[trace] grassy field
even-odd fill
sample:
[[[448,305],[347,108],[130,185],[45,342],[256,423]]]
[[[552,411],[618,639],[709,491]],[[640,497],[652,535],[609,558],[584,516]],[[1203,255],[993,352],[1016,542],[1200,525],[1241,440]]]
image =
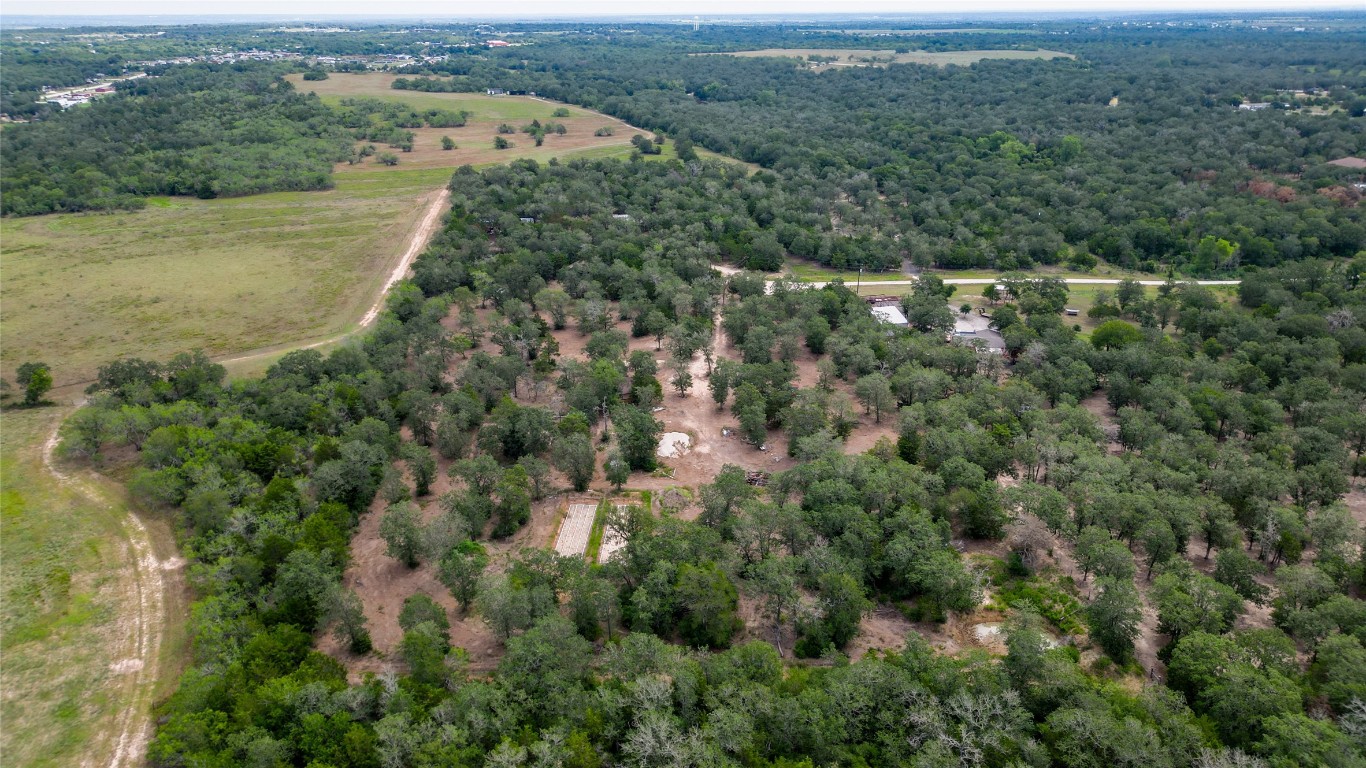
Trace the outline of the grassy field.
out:
[[[848,283],[856,283],[861,279],[858,271],[845,271],[832,269],[801,259],[789,258],[783,274],[790,275],[802,281],[825,282],[841,279]],[[909,279],[908,275],[897,269],[884,272],[865,271],[861,276],[862,283],[875,282],[882,280],[902,280]]]
[[[900,64],[911,63],[941,66],[953,65],[966,66],[985,59],[1041,59],[1076,58],[1073,54],[1043,49],[1027,50],[975,50],[942,52],[912,51],[900,54],[888,49],[825,49],[786,48],[731,52],[704,55],[727,55],[745,57],[777,57],[807,60],[809,56],[832,57],[838,59],[832,62],[812,63],[812,70],[821,70],[834,67],[863,66],[886,66],[893,63]]]
[[[111,483],[95,480],[77,485],[61,483],[42,466],[42,444],[57,422],[68,413],[63,408],[5,412],[0,457],[0,588],[4,589],[0,610],[0,668],[4,674],[0,692],[0,750],[6,766],[66,766],[110,760],[121,717],[131,710],[139,723],[150,714],[151,703],[168,694],[186,654],[184,603],[173,596],[161,621],[160,674],[138,675],[127,655],[135,632],[131,625],[140,595],[129,575],[133,551],[128,540],[128,515],[121,490]],[[165,524],[150,523],[156,557],[168,557],[173,543]],[[81,492],[96,482],[102,491],[98,503]]]
[[[67,214],[0,221],[0,256],[6,277],[0,287],[0,319],[6,342],[0,353],[0,372],[9,377],[20,362],[42,359],[52,365],[57,386],[90,379],[98,365],[125,354],[162,359],[195,347],[219,355],[341,332],[360,319],[386,275],[386,266],[397,259],[429,196],[446,182],[449,171],[435,169],[402,173],[356,173],[340,176],[333,191],[270,194],[221,200],[156,199],[143,211],[108,214]]]
[[[400,165],[388,167],[397,170],[409,168],[453,168],[468,164],[478,166],[526,158],[542,161],[615,147],[629,154],[630,140],[635,133],[648,133],[633,128],[620,120],[585,109],[525,96],[490,96],[472,93],[432,93],[394,89],[390,86],[396,76],[382,73],[336,74],[323,81],[303,81],[301,75],[288,76],[299,90],[315,92],[325,103],[336,104],[349,97],[375,98],[407,105],[417,110],[440,109],[473,113],[466,125],[458,128],[423,128],[412,131],[416,134],[413,152],[397,152]],[[520,133],[505,136],[514,146],[499,151],[493,148],[498,126],[504,123],[519,128],[533,120],[562,122],[568,131],[563,135],[547,134],[543,146],[537,148],[531,135]],[[385,168],[372,159],[362,165],[339,164],[336,169],[339,175]],[[441,150],[442,136],[449,136],[458,146],[452,150]],[[609,127],[615,132],[610,136],[594,136],[597,129]],[[554,117],[552,113],[561,107],[570,113],[565,117]]]

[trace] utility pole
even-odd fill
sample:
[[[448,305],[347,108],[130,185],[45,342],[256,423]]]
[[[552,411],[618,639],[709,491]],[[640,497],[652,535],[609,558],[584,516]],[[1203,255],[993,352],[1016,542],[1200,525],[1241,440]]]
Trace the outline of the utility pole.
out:
[[[858,278],[856,286],[856,294],[861,295],[861,279],[863,272],[863,268],[864,267],[860,266],[859,271]]]

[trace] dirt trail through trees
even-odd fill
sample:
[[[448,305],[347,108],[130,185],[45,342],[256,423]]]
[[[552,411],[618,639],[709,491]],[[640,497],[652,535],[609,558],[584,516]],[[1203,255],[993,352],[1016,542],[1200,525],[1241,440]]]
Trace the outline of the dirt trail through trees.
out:
[[[156,541],[148,525],[130,510],[123,521],[119,554],[128,560],[129,578],[122,583],[120,633],[110,641],[116,645],[111,654],[117,661],[111,670],[109,697],[124,702],[118,716],[90,736],[88,754],[101,756],[98,760],[88,756],[83,766],[108,765],[113,768],[143,764],[151,729],[151,712],[155,701],[157,680],[163,665],[163,637],[169,618],[168,607],[183,610],[182,599],[184,592],[183,561],[176,557],[168,531],[160,532]],[[107,490],[101,488],[99,480],[61,471],[54,457],[62,419],[58,418],[42,449],[43,465],[59,484],[72,488],[100,506],[111,507]],[[169,555],[164,561],[156,555],[159,548]]]
[[[170,617],[168,606],[182,614],[185,608],[183,562],[176,554],[169,530],[155,532],[136,514],[129,511],[123,526],[122,552],[128,559],[129,578],[125,581],[126,631],[121,633],[112,683],[111,697],[124,702],[121,713],[105,732],[94,733],[90,740],[92,755],[107,755],[109,768],[142,765],[151,733],[151,711],[155,701],[158,678],[164,663],[163,640]],[[375,323],[390,291],[409,271],[412,264],[442,225],[442,214],[449,200],[449,190],[443,188],[431,194],[431,202],[409,239],[408,245],[355,330],[315,342],[267,349],[218,359],[223,364],[241,362],[298,349],[311,349],[339,341]],[[109,507],[108,491],[100,487],[100,480],[61,471],[54,458],[62,417],[42,447],[43,466],[62,485],[72,487],[96,503]],[[102,757],[98,762],[87,759],[82,765],[93,766],[105,764]],[[164,559],[157,557],[158,549],[164,553]]]

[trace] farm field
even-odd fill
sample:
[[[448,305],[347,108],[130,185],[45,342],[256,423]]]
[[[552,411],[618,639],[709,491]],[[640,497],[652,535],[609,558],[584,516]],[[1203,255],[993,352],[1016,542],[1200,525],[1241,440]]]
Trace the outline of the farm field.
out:
[[[433,109],[473,112],[465,126],[453,128],[414,128],[415,139],[413,152],[398,152],[398,166],[381,166],[373,159],[358,165],[339,164],[336,169],[339,175],[378,170],[399,170],[413,168],[453,168],[468,164],[478,166],[528,158],[543,161],[588,150],[609,150],[622,156],[630,155],[630,138],[637,133],[645,133],[617,119],[588,110],[527,96],[491,96],[473,93],[433,93],[392,89],[393,75],[374,73],[355,74],[337,73],[322,81],[303,81],[301,74],[288,77],[300,91],[313,91],[327,103],[337,105],[345,98],[364,97],[402,103],[418,110]],[[542,147],[536,147],[531,135],[520,133],[504,136],[513,145],[504,151],[492,148],[498,126],[504,122],[518,128],[534,119],[563,123],[568,131],[564,135],[548,134]],[[442,136],[449,136],[458,146],[452,150],[442,150]],[[595,131],[608,126],[615,132],[610,136],[594,136]],[[569,111],[568,117],[555,117],[551,114],[560,107]]]
[[[5,596],[0,613],[0,654],[4,661],[0,714],[7,726],[0,733],[0,750],[9,766],[60,766],[94,764],[133,746],[144,737],[153,704],[169,693],[183,666],[187,649],[184,625],[186,596],[173,560],[174,543],[168,526],[157,520],[136,526],[129,514],[121,487],[106,479],[64,467],[61,480],[43,466],[45,439],[70,410],[46,408],[6,412],[3,417],[4,442],[0,454],[0,480],[3,484],[3,525],[0,529],[0,588]]]
[[[376,293],[435,191],[443,185],[449,172],[435,169],[383,174],[357,172],[338,177],[335,190],[277,193],[231,199],[155,199],[142,211],[107,214],[66,214],[0,221],[5,279],[0,289],[0,319],[6,335],[0,366],[7,375],[27,359],[50,362],[57,387],[90,380],[99,365],[126,354],[161,359],[198,347],[215,356],[338,333],[355,324]]]
[[[909,63],[942,66],[954,65],[966,66],[985,59],[1008,59],[1012,60],[1074,58],[1074,54],[1043,49],[1025,50],[1004,49],[1000,50],[974,50],[943,52],[913,51],[902,53],[880,49],[772,48],[758,50],[729,52],[703,55],[725,55],[743,57],[776,57],[806,60],[811,56],[834,57],[837,61],[827,62],[812,62],[811,68],[818,71],[835,67],[862,66],[883,66]]]

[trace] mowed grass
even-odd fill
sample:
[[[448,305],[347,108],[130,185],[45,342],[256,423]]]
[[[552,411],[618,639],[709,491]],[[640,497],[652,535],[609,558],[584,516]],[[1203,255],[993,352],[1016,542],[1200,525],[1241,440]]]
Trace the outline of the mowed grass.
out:
[[[121,660],[112,656],[133,629],[126,624],[126,577],[130,554],[121,538],[126,508],[116,502],[96,504],[74,489],[61,485],[42,467],[42,445],[52,428],[68,412],[48,408],[4,413],[0,418],[4,435],[0,449],[0,585],[4,599],[0,600],[0,669],[4,675],[0,691],[0,749],[6,766],[72,766],[87,760],[108,762],[110,745],[99,739],[127,704],[118,694],[120,681],[110,666]],[[164,648],[183,645],[183,633],[177,628]],[[173,618],[178,628],[183,622],[183,615]]]
[[[10,377],[21,362],[38,359],[51,364],[58,387],[90,380],[99,365],[127,354],[162,360],[182,351],[202,348],[211,355],[223,355],[342,333],[359,320],[402,251],[430,196],[446,182],[450,172],[437,170],[339,176],[333,191],[279,193],[220,200],[156,199],[143,211],[108,214],[67,214],[0,221],[0,262],[5,276],[0,286],[0,320],[5,342],[0,353],[0,374]]]
[[[336,73],[321,81],[303,81],[301,74],[287,77],[299,91],[316,93],[327,104],[338,105],[345,98],[374,98],[407,105],[415,110],[440,109],[473,113],[465,126],[453,128],[415,128],[414,150],[405,153],[376,142],[377,150],[396,153],[400,164],[382,167],[374,156],[356,165],[340,164],[335,168],[338,174],[387,169],[394,171],[410,168],[454,168],[464,165],[481,166],[528,158],[543,162],[555,157],[572,157],[587,153],[600,153],[615,148],[629,154],[631,137],[636,134],[651,135],[614,118],[587,109],[527,96],[490,96],[480,93],[431,93],[391,88],[395,75],[379,73]],[[537,148],[533,136],[519,131],[533,120],[565,124],[566,134],[546,134],[543,145]],[[512,143],[511,148],[499,150],[492,145],[499,135]],[[441,149],[441,137],[448,136],[458,145],[452,150]],[[515,134],[499,134],[497,128],[505,123],[520,130]],[[612,128],[611,136],[595,136],[600,128]],[[568,117],[553,117],[556,109],[568,110]]]
[[[1009,59],[1013,60],[1075,58],[1074,54],[1044,49],[1022,50],[1012,49],[951,51],[945,52],[913,51],[898,53],[890,49],[773,48],[699,55],[726,55],[744,57],[769,57],[794,58],[807,61],[809,56],[836,57],[836,61],[830,62],[812,63],[812,69],[819,70],[835,67],[862,66],[886,66],[893,63],[900,64],[910,63],[943,66],[951,65],[966,66],[985,59]]]

